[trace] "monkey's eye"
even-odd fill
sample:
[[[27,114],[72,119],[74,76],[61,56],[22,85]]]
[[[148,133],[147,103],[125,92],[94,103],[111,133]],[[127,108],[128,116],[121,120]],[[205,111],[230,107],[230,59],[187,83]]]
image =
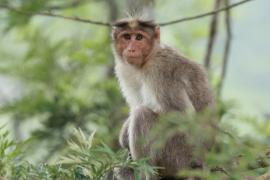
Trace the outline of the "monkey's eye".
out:
[[[136,36],[136,40],[140,41],[141,40],[143,39],[143,35],[141,34],[137,34]]]
[[[124,34],[123,37],[125,40],[130,40],[131,38],[132,37],[128,34]]]

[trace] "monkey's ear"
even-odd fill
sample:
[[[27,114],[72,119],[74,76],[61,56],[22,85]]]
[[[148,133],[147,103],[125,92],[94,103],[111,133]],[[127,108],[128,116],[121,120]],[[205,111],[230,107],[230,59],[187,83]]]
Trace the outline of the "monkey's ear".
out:
[[[155,39],[159,41],[160,41],[160,28],[161,27],[157,26],[155,28],[154,36],[155,34]]]
[[[117,39],[116,38],[116,27],[112,27],[111,34],[112,41],[113,40]]]

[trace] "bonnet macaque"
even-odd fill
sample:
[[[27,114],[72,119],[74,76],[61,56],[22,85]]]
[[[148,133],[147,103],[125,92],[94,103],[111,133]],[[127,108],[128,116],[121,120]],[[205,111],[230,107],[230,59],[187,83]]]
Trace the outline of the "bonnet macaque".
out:
[[[164,167],[158,172],[158,176],[153,176],[149,178],[153,180],[162,177],[173,176],[181,169],[191,167],[192,161],[192,148],[187,143],[183,134],[177,134],[167,140],[164,146],[160,149],[153,148],[152,141],[141,143],[140,139],[146,138],[154,124],[158,122],[158,118],[165,113],[178,111],[184,113],[191,109],[200,112],[213,103],[213,97],[211,89],[208,82],[207,75],[201,66],[179,54],[176,50],[164,44],[160,43],[160,28],[152,21],[148,21],[137,18],[119,20],[114,23],[112,31],[113,48],[115,59],[115,72],[120,84],[122,92],[130,108],[130,115],[123,125],[119,138],[121,146],[128,149],[132,159],[136,159],[149,157],[149,163],[154,166]],[[134,178],[131,170],[127,169],[120,173],[120,179],[130,180]]]

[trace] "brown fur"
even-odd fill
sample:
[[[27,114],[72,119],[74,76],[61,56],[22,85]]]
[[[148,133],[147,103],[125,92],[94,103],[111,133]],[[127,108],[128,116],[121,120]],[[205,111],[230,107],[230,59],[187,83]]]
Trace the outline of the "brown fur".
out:
[[[192,147],[186,141],[185,134],[176,134],[167,140],[164,147],[157,149],[153,148],[153,144],[156,140],[152,139],[148,136],[151,130],[159,120],[159,116],[165,113],[173,111],[186,112],[192,109],[200,112],[213,103],[213,96],[207,78],[207,76],[202,67],[194,62],[189,60],[181,55],[171,47],[159,44],[159,36],[153,40],[153,46],[143,66],[139,67],[133,65],[125,62],[121,56],[117,48],[118,47],[117,40],[114,41],[114,48],[116,63],[115,70],[123,93],[130,107],[130,116],[123,126],[120,135],[120,143],[122,147],[129,149],[132,158],[135,159],[146,157],[150,158],[149,163],[155,166],[160,166],[165,168],[159,171],[159,176],[172,176],[176,174],[179,169],[187,168],[192,166]],[[154,176],[149,179],[158,179]],[[140,139],[145,139],[142,144]],[[127,176],[122,178],[127,180]],[[114,30],[118,32],[119,28]],[[125,27],[129,25],[126,23]]]

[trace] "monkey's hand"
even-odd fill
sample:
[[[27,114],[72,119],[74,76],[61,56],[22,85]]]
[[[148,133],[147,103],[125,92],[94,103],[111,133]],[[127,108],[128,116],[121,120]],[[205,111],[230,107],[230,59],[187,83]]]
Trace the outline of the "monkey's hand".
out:
[[[121,147],[125,148],[130,149],[129,146],[129,142],[128,138],[129,139],[128,129],[130,122],[129,124],[130,120],[128,118],[124,123],[120,132],[119,141],[119,142],[121,146]]]

